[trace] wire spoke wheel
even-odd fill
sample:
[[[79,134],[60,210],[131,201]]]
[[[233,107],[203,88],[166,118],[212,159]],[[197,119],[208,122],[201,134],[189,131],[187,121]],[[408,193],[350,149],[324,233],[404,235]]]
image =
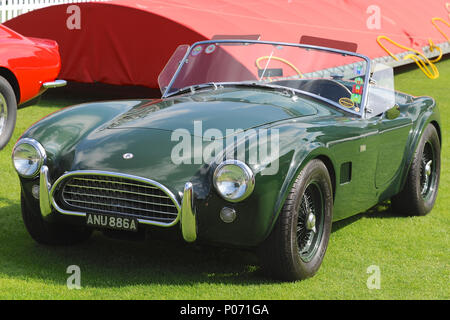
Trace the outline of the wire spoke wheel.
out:
[[[424,199],[426,199],[433,193],[434,187],[435,177],[435,173],[436,169],[434,163],[434,151],[432,146],[430,142],[427,142],[424,147],[421,161],[420,174],[420,180],[421,194]]]
[[[310,261],[315,254],[319,245],[323,230],[324,214],[324,199],[319,185],[313,182],[308,185],[302,197],[298,212],[297,231],[297,241],[299,254],[301,259],[306,262]]]
[[[333,210],[333,192],[331,179],[326,165],[320,159],[313,159],[306,164],[295,179],[275,225],[271,233],[258,249],[258,254],[262,264],[263,270],[273,277],[289,281],[303,280],[312,276],[318,271],[322,263],[329,241],[331,230]]]
[[[441,162],[441,143],[438,131],[434,125],[430,123],[426,127],[418,144],[408,172],[405,178],[405,184],[402,189],[398,194],[391,198],[392,207],[394,211],[409,216],[423,216],[429,213],[433,208],[437,197],[440,178]]]

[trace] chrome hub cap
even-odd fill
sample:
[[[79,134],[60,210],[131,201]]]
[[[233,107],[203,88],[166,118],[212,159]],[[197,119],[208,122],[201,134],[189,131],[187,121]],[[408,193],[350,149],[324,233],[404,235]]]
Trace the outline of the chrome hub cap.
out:
[[[3,131],[6,124],[7,118],[7,107],[6,100],[2,94],[0,92],[0,135],[1,135]]]
[[[424,199],[428,199],[429,195],[433,193],[433,184],[435,179],[434,176],[434,170],[435,170],[433,161],[434,159],[433,149],[430,143],[426,143],[424,149],[421,161],[420,181],[421,185],[421,194]]]
[[[315,234],[316,230],[315,226],[316,224],[316,220],[315,215],[311,212],[310,212],[307,219],[306,225],[307,229],[313,231]]]
[[[431,160],[426,164],[425,168],[425,172],[426,176],[430,177],[428,176],[430,176],[432,171],[431,172],[432,166],[432,160]]]

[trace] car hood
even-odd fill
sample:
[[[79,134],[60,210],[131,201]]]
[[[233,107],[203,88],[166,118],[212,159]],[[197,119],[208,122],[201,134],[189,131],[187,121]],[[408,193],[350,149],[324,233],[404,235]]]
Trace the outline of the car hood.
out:
[[[141,103],[112,121],[108,124],[107,129],[121,129],[130,128],[153,129],[172,131],[179,129],[186,129],[193,135],[198,135],[209,129],[218,129],[225,134],[227,129],[247,129],[283,120],[317,114],[317,110],[312,102],[302,99],[294,100],[289,96],[265,89],[241,89],[225,88],[216,90],[210,90],[167,99]],[[201,133],[197,129],[194,133],[194,121],[201,125]]]
[[[54,179],[67,171],[84,170],[94,170],[123,173],[143,177],[157,181],[176,193],[182,190],[187,181],[193,182],[197,190],[208,184],[200,182],[207,177],[206,173],[210,168],[204,152],[211,141],[204,136],[207,129],[217,129],[226,134],[226,130],[247,129],[282,120],[313,115],[320,109],[312,101],[299,99],[295,101],[290,97],[264,90],[253,89],[239,90],[224,89],[199,92],[193,95],[185,95],[162,100],[120,101],[96,103],[70,108],[44,120],[37,126],[31,129],[27,134],[35,137],[44,144],[52,163]],[[188,154],[182,153],[183,163],[180,163],[179,148],[181,142],[190,149]],[[201,121],[201,128],[194,130],[194,121]],[[215,136],[222,143],[222,147],[227,147],[225,139]],[[175,134],[177,129],[181,129],[182,135]],[[124,157],[129,152],[133,157]],[[96,126],[90,122],[100,124]]]
[[[88,170],[93,170],[122,173],[151,179],[164,185],[174,192],[182,190],[186,182],[194,182],[199,180],[195,177],[208,170],[209,165],[204,163],[201,157],[197,162],[194,158],[194,151],[188,155],[183,163],[179,162],[178,154],[174,150],[179,141],[172,141],[171,132],[163,130],[149,129],[144,130],[137,128],[129,128],[113,130],[101,130],[92,132],[76,145],[73,154],[73,159],[69,161],[69,167],[65,167],[65,171]],[[185,140],[190,145],[194,144],[193,137],[189,136],[193,140]],[[126,158],[125,154],[132,155]],[[197,184],[201,186],[202,182]]]

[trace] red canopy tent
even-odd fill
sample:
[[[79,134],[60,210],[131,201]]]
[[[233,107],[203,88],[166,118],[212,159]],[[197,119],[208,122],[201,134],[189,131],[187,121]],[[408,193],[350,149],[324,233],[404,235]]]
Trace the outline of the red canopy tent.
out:
[[[33,11],[6,22],[7,26],[27,36],[53,39],[59,42],[62,60],[61,78],[81,82],[99,82],[122,85],[142,85],[155,88],[157,84],[157,77],[177,46],[211,38],[216,35],[260,35],[262,40],[281,41],[298,43],[301,37],[306,35],[358,43],[358,52],[374,58],[388,55],[376,42],[378,35],[385,35],[402,44],[420,50],[427,45],[430,37],[436,44],[447,42],[443,35],[431,23],[431,18],[440,17],[448,21],[449,14],[445,0],[434,0],[430,2],[419,0],[392,0],[388,1],[360,0],[259,0],[243,1],[221,0],[195,0],[187,2],[183,0],[120,0],[107,2],[63,4]],[[406,50],[390,45],[386,45],[395,54]],[[442,30],[448,31],[447,25],[440,23]]]

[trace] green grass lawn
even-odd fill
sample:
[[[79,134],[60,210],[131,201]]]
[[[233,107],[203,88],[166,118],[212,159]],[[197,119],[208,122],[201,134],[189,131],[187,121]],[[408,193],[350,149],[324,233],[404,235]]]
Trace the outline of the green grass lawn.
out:
[[[449,299],[450,255],[449,227],[450,189],[450,146],[448,138],[450,134],[450,59],[437,64],[442,76],[437,80],[429,80],[418,69],[395,76],[398,90],[417,95],[429,95],[436,98],[440,106],[443,127],[442,172],[439,196],[434,210],[426,217],[399,217],[389,211],[373,210],[335,224],[327,253],[321,268],[314,278],[294,283],[280,283],[264,278],[259,271],[256,259],[251,253],[217,248],[200,248],[182,243],[165,243],[161,241],[127,242],[108,239],[96,233],[88,243],[73,247],[46,247],[36,244],[27,233],[21,219],[19,195],[20,191],[18,179],[11,163],[11,152],[14,143],[31,124],[47,114],[67,105],[68,101],[43,100],[37,105],[19,110],[17,127],[10,143],[0,154],[0,298],[7,299],[257,299]],[[69,265],[78,265],[81,269],[81,290],[68,290],[66,284],[67,276],[66,269]],[[379,266],[381,273],[381,290],[369,290],[366,285],[368,275],[367,268],[372,265]]]

